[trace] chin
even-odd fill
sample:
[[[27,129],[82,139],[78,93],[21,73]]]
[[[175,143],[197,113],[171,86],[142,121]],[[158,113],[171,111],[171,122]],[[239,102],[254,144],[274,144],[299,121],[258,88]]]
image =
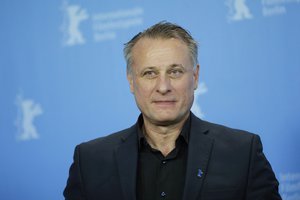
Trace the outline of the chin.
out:
[[[153,120],[155,120],[157,124],[162,125],[166,125],[164,126],[170,125],[176,123],[178,123],[179,122],[181,118],[180,118],[177,116],[163,115],[165,116],[158,116]]]

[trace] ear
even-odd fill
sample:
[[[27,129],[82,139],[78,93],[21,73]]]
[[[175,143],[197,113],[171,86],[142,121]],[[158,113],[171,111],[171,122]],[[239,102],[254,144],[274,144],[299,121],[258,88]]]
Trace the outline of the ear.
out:
[[[127,79],[129,83],[131,93],[134,93],[133,81],[133,77],[131,73],[129,73],[131,72],[127,73]]]
[[[194,78],[194,90],[196,90],[198,86],[199,76],[200,66],[198,63],[197,66],[195,68],[193,73],[195,74],[193,74]]]

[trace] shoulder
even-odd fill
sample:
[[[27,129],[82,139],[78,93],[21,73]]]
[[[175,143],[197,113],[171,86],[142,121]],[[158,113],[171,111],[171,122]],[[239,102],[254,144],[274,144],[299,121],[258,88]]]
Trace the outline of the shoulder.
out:
[[[202,120],[194,116],[193,117],[192,124],[192,128],[199,130],[201,132],[207,136],[213,139],[216,143],[240,144],[239,146],[248,143],[246,144],[251,144],[255,140],[260,140],[259,136],[257,134],[253,133],[243,130],[230,127],[214,123],[209,122],[204,120]]]
[[[131,136],[136,133],[136,127],[134,124],[132,127],[113,133],[110,134],[106,136],[101,137],[88,141],[82,143],[77,146],[77,148],[80,148],[80,151],[93,151],[93,152],[97,151],[101,151],[101,152],[105,151],[109,151],[114,149],[117,147],[125,140],[130,136]]]
[[[216,137],[223,137],[221,136],[228,137],[236,137],[247,138],[251,138],[254,136],[256,136],[256,134],[249,132],[248,131],[234,128],[223,125],[213,123],[205,121],[202,121],[203,125],[204,125],[207,127],[208,127],[210,134],[211,134]]]

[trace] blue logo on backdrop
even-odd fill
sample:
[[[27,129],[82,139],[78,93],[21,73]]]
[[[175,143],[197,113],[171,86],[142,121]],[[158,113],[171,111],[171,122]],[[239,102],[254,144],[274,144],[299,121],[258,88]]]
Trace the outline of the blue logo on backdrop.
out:
[[[225,0],[225,4],[228,8],[228,12],[227,17],[228,22],[232,22],[241,21],[247,19],[252,19],[255,15],[259,15],[259,14],[264,17],[268,17],[286,14],[287,12],[287,5],[295,4],[300,3],[300,0],[263,0],[257,1],[255,2],[260,2],[261,8],[261,14],[256,12],[253,16],[253,14],[249,8],[249,6],[247,2],[246,4],[246,0]]]
[[[300,173],[286,173],[284,174],[280,174],[279,178],[280,182],[280,191],[284,200],[299,200],[300,198]]]
[[[117,37],[117,31],[126,29],[141,25],[143,24],[143,19],[144,9],[141,7],[136,7],[124,9],[111,10],[111,11],[95,13],[88,13],[86,9],[78,5],[69,4],[65,1],[63,1],[63,5],[61,9],[63,12],[64,17],[63,22],[61,29],[63,33],[63,46],[72,46],[76,45],[85,44],[87,40],[92,39],[90,38],[86,39],[83,34],[84,30],[80,30],[80,24],[85,21],[90,20],[91,27],[87,27],[92,33],[94,42],[101,42],[111,40],[115,40]]]
[[[115,39],[117,36],[117,30],[127,29],[133,27],[138,26],[143,24],[143,19],[144,9],[140,7],[132,7],[134,8],[124,9],[120,9],[112,11],[107,12],[103,12],[94,14],[92,18],[93,22],[94,39],[97,43],[98,42]]]
[[[300,0],[261,0],[262,8],[262,12],[263,16],[268,16],[279,15],[286,14],[287,12],[287,5],[292,4],[300,3]]]
[[[246,19],[250,19],[253,17],[247,5],[245,0],[227,0],[225,4],[227,5],[229,9],[228,20],[231,21],[240,21]]]
[[[18,131],[17,136],[17,140],[25,141],[26,140],[38,139],[39,138],[39,134],[34,124],[34,120],[35,118],[43,113],[43,110],[40,104],[34,102],[34,100],[30,99],[25,99],[20,95],[18,95],[16,99],[16,104],[18,108],[18,112],[17,119],[15,123],[17,127]]]
[[[84,44],[85,40],[83,36],[81,31],[79,30],[79,26],[81,22],[88,19],[89,17],[86,10],[82,8],[78,5],[70,5],[69,6],[67,2],[64,2],[63,6],[64,16],[64,21],[62,29],[64,34],[64,37],[63,44],[67,46],[72,46],[78,44]]]

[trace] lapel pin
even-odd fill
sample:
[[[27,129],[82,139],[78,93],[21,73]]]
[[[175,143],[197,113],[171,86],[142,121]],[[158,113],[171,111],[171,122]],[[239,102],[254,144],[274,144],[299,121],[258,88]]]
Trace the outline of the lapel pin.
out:
[[[201,178],[203,174],[203,171],[200,169],[198,169],[197,177]]]

